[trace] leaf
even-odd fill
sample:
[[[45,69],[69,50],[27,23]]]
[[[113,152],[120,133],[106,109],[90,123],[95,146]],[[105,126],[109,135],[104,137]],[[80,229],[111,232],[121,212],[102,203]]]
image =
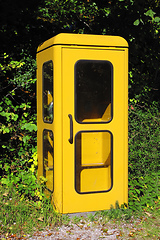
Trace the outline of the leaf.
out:
[[[49,233],[46,235],[50,236],[54,233]]]
[[[43,217],[39,217],[38,220],[42,222],[44,221],[44,218]]]
[[[30,138],[31,137],[27,135],[22,137],[24,138],[22,139],[25,144]]]
[[[153,215],[147,212],[144,212],[150,217]]]
[[[33,159],[31,159],[27,162],[33,162]]]
[[[150,17],[153,18],[156,13],[154,12],[150,9],[151,10],[149,10],[145,13],[143,14]]]
[[[130,231],[129,236],[132,237],[134,236],[134,232]]]
[[[7,148],[7,146],[3,145],[2,144],[2,148]]]
[[[160,23],[160,17],[155,17],[154,21],[158,23],[159,21]]]
[[[4,196],[8,196],[8,192],[6,192],[2,195]]]
[[[133,24],[133,25],[138,26],[140,22],[140,20],[138,18]]]
[[[33,131],[37,131],[37,126],[34,124],[30,122],[29,123],[25,123],[21,128],[22,130],[25,129],[31,132]]]
[[[4,184],[8,185],[9,181],[9,179],[7,178],[2,178],[1,181],[2,184]]]

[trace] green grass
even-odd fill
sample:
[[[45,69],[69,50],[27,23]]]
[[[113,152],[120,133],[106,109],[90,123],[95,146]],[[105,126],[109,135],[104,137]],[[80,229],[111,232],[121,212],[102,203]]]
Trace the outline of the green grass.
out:
[[[71,221],[75,224],[78,224],[81,220],[92,222],[97,226],[100,222],[103,227],[107,229],[108,224],[113,227],[115,226],[120,229],[122,229],[120,239],[159,239],[160,217],[160,207],[158,200],[153,207],[146,208],[139,212],[135,212],[132,210],[123,206],[120,208],[117,202],[116,204],[116,208],[111,207],[110,210],[96,212],[94,215],[90,213],[85,217],[78,216],[74,216],[71,220],[68,215],[61,215],[55,212],[50,202],[50,200],[44,197],[41,201],[39,200],[35,201],[22,198],[16,191],[15,187],[6,188],[0,184],[0,226],[0,235],[4,240],[10,237],[25,238],[26,234],[31,234],[37,231],[40,231],[44,229],[49,226],[51,228],[55,226],[66,225]],[[123,227],[125,223],[125,232]]]
[[[0,235],[4,236],[5,237],[16,234],[17,237],[22,237],[27,233],[31,233],[37,230],[38,229],[40,230],[49,225],[54,225],[60,222],[61,220],[60,215],[57,214],[53,209],[52,205],[51,205],[49,200],[44,198],[44,200],[40,201],[34,201],[21,198],[16,191],[15,188],[5,188],[0,185],[0,225],[1,225],[0,230]]]
[[[141,212],[141,216],[139,216],[135,217],[130,220],[129,220],[127,224],[125,224],[125,231],[122,230],[121,233],[122,233],[120,239],[133,239],[142,240],[140,239],[156,240],[160,239],[160,207],[159,209],[148,212]],[[119,224],[119,227],[123,226],[123,224],[121,221]]]
[[[139,239],[160,239],[160,208],[158,209],[157,210],[157,211],[146,212],[145,216],[142,221],[141,226],[142,224],[143,233],[142,231],[138,233],[137,232],[137,237],[138,235]]]

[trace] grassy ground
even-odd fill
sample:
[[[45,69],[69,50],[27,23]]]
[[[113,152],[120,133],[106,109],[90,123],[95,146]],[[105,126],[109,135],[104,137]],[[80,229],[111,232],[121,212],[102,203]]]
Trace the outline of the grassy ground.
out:
[[[26,234],[36,232],[37,230],[41,231],[46,227],[54,228],[56,226],[60,226],[63,224],[67,225],[71,221],[74,223],[78,223],[81,219],[81,217],[77,217],[75,216],[72,220],[66,215],[62,217],[62,216],[54,211],[50,203],[46,198],[44,201],[33,201],[24,199],[19,197],[17,192],[13,189],[5,189],[0,186],[0,228],[0,235],[3,240],[8,238],[13,239],[25,239]],[[108,226],[120,229],[120,233],[117,237],[117,239],[160,239],[160,209],[158,205],[152,210],[146,209],[138,214],[134,213],[129,209],[112,209],[108,211],[99,211],[94,215],[90,214],[86,217],[88,221],[95,222],[95,227],[97,227],[99,220],[106,230]]]
[[[144,239],[160,239],[160,210],[159,213],[155,211],[151,211],[149,214],[149,212],[145,212],[141,213],[141,217],[135,218],[133,219],[135,220],[130,220],[126,227],[128,230],[129,231],[122,231],[122,235],[121,238],[124,239],[139,239],[137,240]],[[122,223],[120,223],[119,227],[122,228]],[[127,235],[126,233],[127,232]]]

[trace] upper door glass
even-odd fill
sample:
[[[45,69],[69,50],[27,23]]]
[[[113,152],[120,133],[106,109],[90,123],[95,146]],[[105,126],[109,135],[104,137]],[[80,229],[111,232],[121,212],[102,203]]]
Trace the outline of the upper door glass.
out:
[[[113,67],[110,61],[94,60],[78,60],[75,65],[75,118],[78,122],[82,123],[97,122],[108,122],[112,120],[112,110],[113,106],[112,101],[112,85]]]
[[[48,61],[43,64],[43,118],[44,122],[52,123],[53,121],[53,87],[53,63],[52,61]]]

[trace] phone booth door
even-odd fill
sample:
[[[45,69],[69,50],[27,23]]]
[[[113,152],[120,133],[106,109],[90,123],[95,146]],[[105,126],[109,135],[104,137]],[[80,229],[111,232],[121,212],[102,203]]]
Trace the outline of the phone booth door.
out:
[[[112,48],[80,47],[69,47],[62,47],[62,84],[63,90],[62,94],[63,98],[63,182],[63,213],[93,211],[105,209],[109,209],[111,204],[117,201],[121,204],[127,201],[127,170],[127,163],[123,160],[127,158],[126,153],[127,142],[126,138],[127,130],[127,118],[125,114],[127,105],[127,96],[125,87],[127,86],[126,67],[126,62],[127,54],[123,48]]]

